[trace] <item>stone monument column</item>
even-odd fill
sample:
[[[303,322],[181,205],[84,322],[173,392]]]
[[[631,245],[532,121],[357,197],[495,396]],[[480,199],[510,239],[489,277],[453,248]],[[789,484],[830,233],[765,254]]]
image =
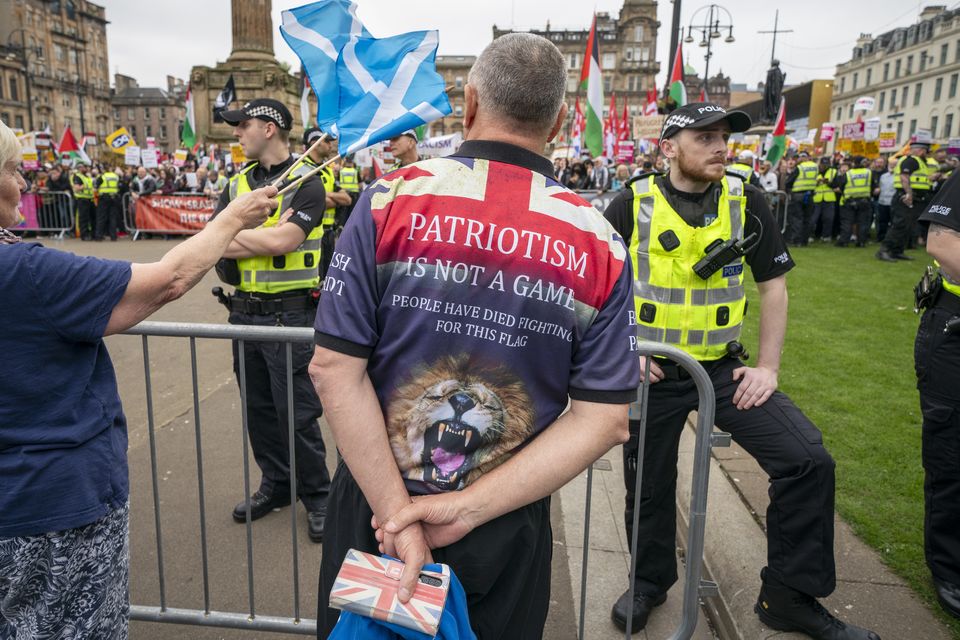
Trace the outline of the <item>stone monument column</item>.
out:
[[[231,0],[232,16],[232,50],[228,61],[243,60],[274,60],[272,19],[271,14],[272,0]]]

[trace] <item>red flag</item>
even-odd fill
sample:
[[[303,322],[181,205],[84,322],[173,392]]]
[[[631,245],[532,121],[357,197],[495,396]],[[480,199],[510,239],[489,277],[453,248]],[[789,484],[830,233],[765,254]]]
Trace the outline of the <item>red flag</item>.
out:
[[[620,123],[620,129],[618,139],[622,141],[630,139],[630,125],[629,118],[627,101],[624,99],[623,114]]]
[[[57,147],[58,153],[62,156],[69,154],[72,157],[76,158],[89,164],[91,160],[79,145],[73,135],[69,125],[65,127],[62,137]]]
[[[657,91],[655,87],[647,92],[646,101],[644,108],[643,114],[647,116],[653,115],[657,115],[659,110],[657,100]]]
[[[605,152],[607,156],[615,158],[617,154],[617,138],[619,127],[616,106],[615,93],[611,92],[611,96],[608,117],[605,122],[604,131]]]
[[[705,88],[701,88],[701,90],[699,98],[699,102],[707,102],[708,100]]]
[[[684,106],[687,102],[686,90],[684,82],[684,67],[682,51],[682,40],[678,45],[672,68],[670,80],[668,86],[668,96],[672,98],[676,106]]]
[[[574,138],[582,136],[585,124],[583,113],[580,106],[579,97],[575,101],[575,110],[573,126],[573,136]]]

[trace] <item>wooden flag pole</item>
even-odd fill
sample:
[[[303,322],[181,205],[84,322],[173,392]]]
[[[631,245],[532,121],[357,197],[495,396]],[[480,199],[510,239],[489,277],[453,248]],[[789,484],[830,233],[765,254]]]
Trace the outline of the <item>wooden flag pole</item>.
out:
[[[297,166],[298,162],[293,162],[280,176],[271,183],[271,186],[278,187],[283,183],[293,169]],[[316,140],[304,153],[302,157],[306,157],[322,142],[327,139],[328,135],[325,133]]]
[[[282,196],[289,192],[302,182],[304,180],[316,174],[328,165],[339,159],[341,157],[339,154],[329,159],[309,172],[299,177],[279,191],[276,197]]]

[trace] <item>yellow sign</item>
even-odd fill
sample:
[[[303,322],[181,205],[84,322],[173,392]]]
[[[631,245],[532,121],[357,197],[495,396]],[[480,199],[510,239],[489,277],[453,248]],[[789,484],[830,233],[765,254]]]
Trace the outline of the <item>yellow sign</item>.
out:
[[[185,149],[177,149],[174,154],[174,165],[180,167],[178,166],[182,166],[186,163],[188,156],[188,151]]]
[[[852,148],[852,143],[853,141],[847,138],[838,138],[836,146],[836,151],[845,152],[850,152]]]
[[[125,127],[121,127],[106,137],[106,141],[112,151],[121,155],[125,155],[125,148],[132,146],[136,146],[136,143]]]
[[[864,151],[863,155],[868,158],[874,158],[879,157],[880,153],[879,149],[879,145],[877,141],[866,141],[864,144]]]
[[[851,145],[850,152],[854,155],[858,155],[862,156],[864,153],[864,140],[852,140]]]
[[[246,162],[246,158],[240,143],[231,143],[230,148],[231,158],[234,165],[240,165]]]

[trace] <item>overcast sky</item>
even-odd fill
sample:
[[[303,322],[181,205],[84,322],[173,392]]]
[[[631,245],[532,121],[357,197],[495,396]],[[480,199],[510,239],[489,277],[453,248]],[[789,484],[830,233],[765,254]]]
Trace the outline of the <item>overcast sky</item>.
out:
[[[735,83],[746,83],[752,87],[764,78],[770,60],[771,36],[755,33],[773,28],[775,10],[780,10],[780,28],[794,31],[777,36],[777,56],[790,84],[818,78],[832,78],[835,64],[848,60],[859,32],[875,34],[914,22],[925,3],[900,0],[843,1],[831,0],[781,1],[727,0],[722,4],[731,12],[736,42],[728,44],[716,39],[710,67],[711,76],[721,69]],[[164,86],[167,74],[186,79],[192,65],[212,65],[227,58],[231,49],[230,0],[170,0],[149,4],[124,0],[101,0],[106,9],[110,70],[135,77],[142,86]],[[359,0],[359,15],[373,35],[381,37],[412,30],[440,29],[440,55],[478,54],[492,38],[492,25],[522,29],[543,28],[548,17],[552,28],[589,28],[592,3],[581,0],[446,0]],[[667,71],[669,36],[673,2],[661,0],[658,9],[661,26],[657,44],[657,59],[662,63],[656,86],[662,87]],[[298,60],[279,34],[280,10],[297,6],[302,3],[273,0],[275,55],[299,68]],[[685,48],[685,58],[702,74],[705,50],[693,44]],[[695,12],[707,2],[686,0],[683,4],[681,25],[689,25]],[[618,14],[623,0],[595,0],[596,10]],[[706,11],[698,13],[695,24],[703,24]],[[956,0],[945,0],[948,7],[960,6]]]

